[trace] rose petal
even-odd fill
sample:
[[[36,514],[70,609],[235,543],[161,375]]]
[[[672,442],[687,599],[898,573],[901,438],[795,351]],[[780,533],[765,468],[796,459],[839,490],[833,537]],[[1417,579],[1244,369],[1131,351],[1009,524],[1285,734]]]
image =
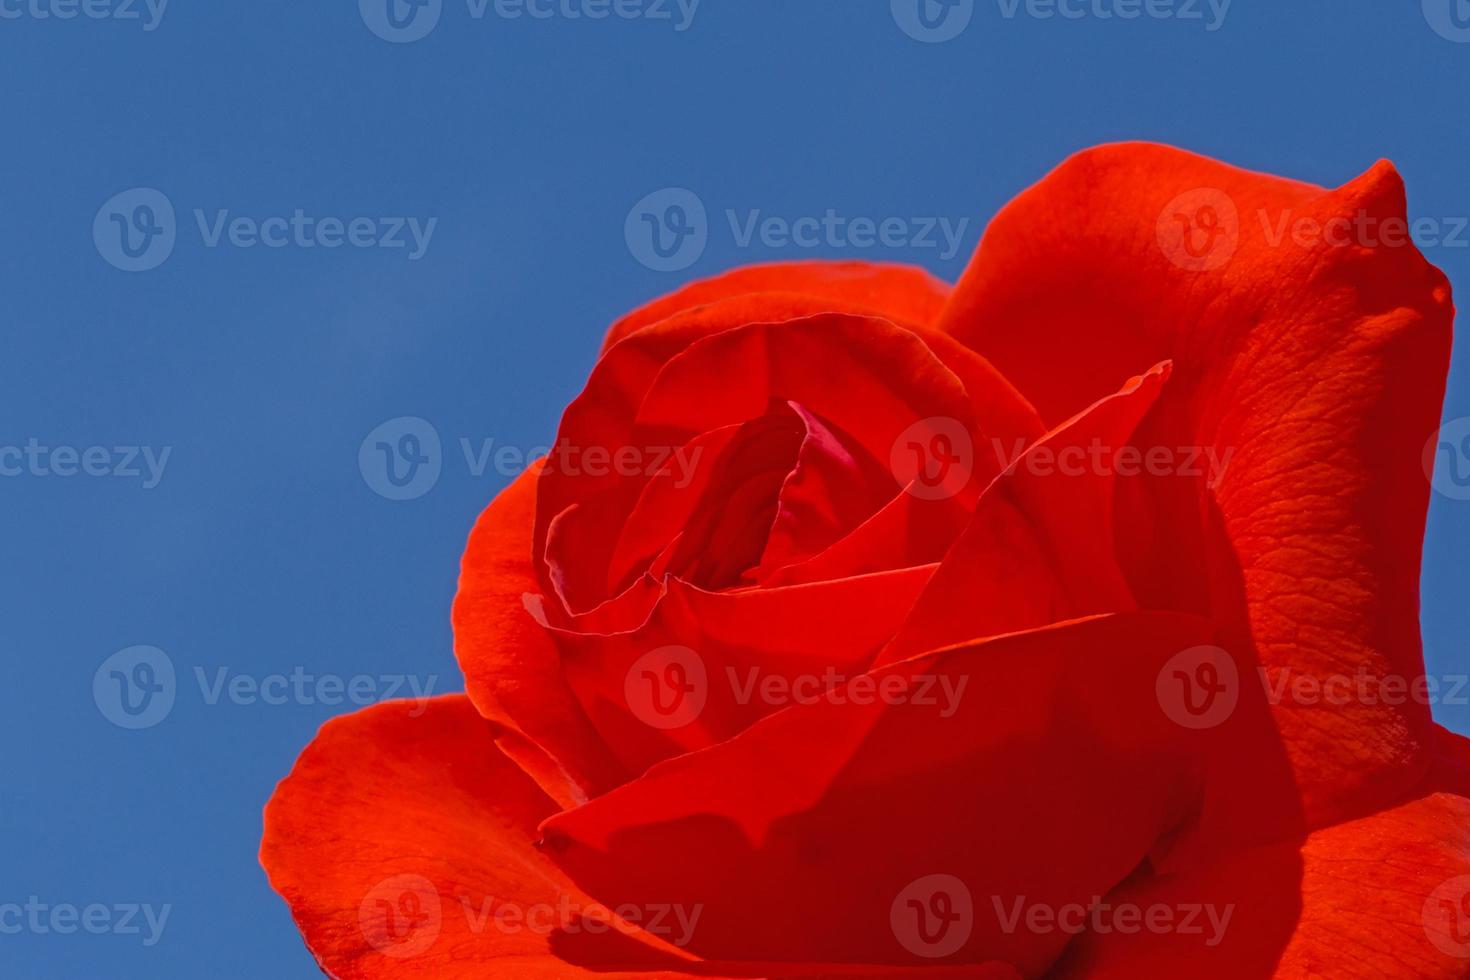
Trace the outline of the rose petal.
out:
[[[1208,869],[1178,876],[1143,877],[1105,899],[1113,909],[1104,921],[1116,924],[1119,907],[1139,908],[1138,924],[1153,910],[1155,928],[1135,925],[1130,934],[1092,932],[1079,936],[1058,973],[1060,977],[1099,978],[1179,975],[1226,977],[1462,978],[1470,972],[1470,799],[1443,793],[1421,797],[1364,818],[1314,832],[1301,844],[1289,842],[1237,852]]]
[[[624,317],[609,330],[603,352],[633,332],[686,310],[749,294],[774,293],[801,297],[810,305],[827,311],[882,316],[904,323],[923,327],[935,322],[943,309],[951,287],[921,268],[890,264],[851,262],[814,261],[758,265],[736,269],[713,278],[690,284]]]
[[[1206,625],[1190,616],[1132,614],[1086,620],[932,654],[879,672],[900,689],[863,703],[849,686],[843,698],[787,708],[725,743],[657,766],[642,778],[545,823],[548,846],[572,876],[602,900],[699,903],[705,912],[692,951],[709,958],[916,963],[925,955],[893,928],[894,905],[908,886],[929,875],[948,874],[967,882],[974,896],[1022,892],[1054,902],[1106,891],[1129,874],[1162,831],[1178,819],[1185,762],[1174,749],[1175,734],[1154,699],[1157,671],[1172,653],[1197,641]],[[1008,935],[976,915],[973,937],[941,958],[948,963],[1004,960],[1032,973],[1058,955],[1064,938]],[[925,676],[949,683],[957,698],[920,685]]]
[[[861,451],[852,438],[796,402],[789,402],[790,410],[798,414],[806,432],[794,467],[788,472],[779,495],[778,508],[758,567],[747,576],[749,580],[762,585],[778,571],[816,555],[873,516],[893,497],[898,487],[886,460],[881,463]]]
[[[921,497],[909,492],[907,487],[870,518],[824,550],[804,561],[780,569],[762,584],[769,588],[812,583],[844,577],[938,563],[968,523],[971,514],[960,497]]]
[[[328,722],[266,805],[260,858],[273,886],[287,902],[310,950],[326,973],[343,980],[449,980],[501,975],[553,979],[609,975],[569,966],[549,950],[555,930],[584,916],[613,921],[535,848],[536,824],[557,809],[551,800],[495,747],[492,727],[462,695],[421,702],[388,702]],[[644,960],[655,940],[622,921],[620,934]],[[658,943],[667,963],[671,948]]]
[[[746,325],[700,339],[670,360],[646,394],[635,421],[639,431],[697,434],[733,422],[761,416],[772,401],[793,401],[849,434],[872,458],[888,462],[897,437],[914,422],[937,416],[956,419],[969,431],[976,429],[969,396],[960,380],[915,333],[880,319],[828,314],[779,323]]]
[[[891,663],[922,651],[989,636],[1037,628],[1056,621],[1134,609],[1134,600],[1116,564],[1112,512],[1115,477],[1113,461],[1154,402],[1169,375],[1167,363],[1128,383],[1117,393],[1098,402],[1025,451],[986,490],[968,527],[944,558],[904,626],[876,662]]]
[[[1163,146],[1128,144],[1093,149],[1073,158],[1006,208],[994,221],[944,315],[943,326],[983,354],[1017,384],[1048,421],[1063,417],[1145,365],[1172,358],[1179,397],[1160,429],[1197,447],[1235,454],[1212,496],[1218,507],[1200,527],[1178,519],[1198,502],[1170,506],[1161,520],[1174,545],[1128,557],[1136,590],[1152,598],[1168,594],[1170,581],[1205,583],[1207,608],[1234,634],[1229,646],[1240,661],[1325,681],[1335,676],[1415,679],[1424,673],[1417,615],[1420,555],[1428,493],[1419,455],[1439,417],[1448,360],[1452,311],[1446,280],[1409,244],[1381,244],[1406,211],[1402,181],[1387,162],[1335,192],[1255,174]],[[1329,707],[1287,702],[1274,707],[1311,827],[1360,814],[1402,796],[1425,772],[1431,735],[1425,706],[1376,700]],[[1323,233],[1301,244],[1291,234],[1300,218],[1316,222]],[[1179,608],[1195,608],[1200,600],[1184,595]],[[1269,806],[1296,806],[1296,793]]]
[[[902,621],[933,572],[931,565],[796,586],[714,592],[671,578],[649,618],[633,630],[617,633],[590,633],[552,627],[568,677],[588,718],[628,772],[640,773],[656,762],[726,740],[792,700],[789,684],[825,678],[829,671],[844,679],[862,673]],[[779,685],[780,695],[762,695],[765,683]]]
[[[537,463],[506,488],[478,519],[464,555],[453,611],[456,656],[465,675],[468,694],[484,716],[519,738],[506,738],[501,745],[556,802],[569,807],[628,778],[591,727],[563,677],[558,651],[545,630],[526,609],[524,595],[540,588],[530,557],[536,485],[543,464]]]

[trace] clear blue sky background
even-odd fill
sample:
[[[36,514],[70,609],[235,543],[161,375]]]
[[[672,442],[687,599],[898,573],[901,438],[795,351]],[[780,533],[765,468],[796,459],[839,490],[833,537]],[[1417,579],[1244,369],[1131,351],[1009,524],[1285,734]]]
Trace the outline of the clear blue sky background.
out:
[[[26,475],[0,479],[4,682],[0,690],[0,901],[173,905],[161,942],[146,949],[139,935],[0,936],[0,974],[9,977],[310,977],[316,970],[256,862],[262,802],[321,723],[347,706],[208,703],[193,675],[286,673],[438,676],[436,691],[459,687],[448,620],[461,548],[475,515],[506,478],[468,471],[458,439],[528,450],[544,443],[585,377],[605,326],[620,313],[682,280],[744,262],[821,255],[914,261],[956,278],[988,217],[1075,148],[1130,136],[1169,141],[1251,167],[1338,185],[1386,155],[1405,173],[1413,216],[1470,215],[1469,46],[1442,38],[1414,2],[1236,0],[1219,30],[1180,20],[1006,19],[996,0],[978,0],[969,29],[948,43],[921,44],[901,32],[885,0],[703,0],[688,31],[656,20],[472,19],[463,0],[445,0],[438,28],[417,43],[391,44],[370,32],[354,2],[173,0],[155,31],[137,21],[0,19],[0,444],[173,447],[162,480]],[[935,249],[740,248],[718,217],[728,208],[772,214],[971,217],[961,254],[946,260]],[[193,209],[241,216],[438,217],[427,253],[410,262],[404,249],[206,248]],[[1435,497],[1425,566],[1424,621],[1431,672],[1464,671],[1470,503]],[[654,272],[632,258],[623,225],[635,200],[669,185],[695,190],[716,220],[706,251],[685,273]],[[93,241],[93,218],[112,195],[138,186],[160,189],[179,212],[177,244],[159,268],[131,275],[106,263]],[[358,446],[376,425],[401,415],[429,419],[444,440],[443,474],[426,495],[397,503],[372,491],[358,468]],[[134,732],[113,725],[93,699],[93,674],[111,653],[141,643],[165,650],[179,674],[177,701],[162,723]],[[1445,417],[1470,416],[1470,364],[1461,345]],[[1430,253],[1470,297],[1470,248]],[[1441,719],[1470,730],[1470,709],[1447,708]]]

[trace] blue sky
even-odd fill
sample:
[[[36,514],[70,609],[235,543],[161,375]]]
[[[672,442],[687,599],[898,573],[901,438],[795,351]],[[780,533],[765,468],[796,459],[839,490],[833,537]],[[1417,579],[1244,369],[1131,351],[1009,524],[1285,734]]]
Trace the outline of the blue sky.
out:
[[[87,15],[61,20],[70,0],[0,0],[0,282],[5,340],[0,366],[0,444],[75,447],[77,475],[0,477],[7,683],[0,686],[0,739],[6,747],[0,803],[0,901],[106,906],[110,923],[135,904],[137,932],[0,935],[0,974],[19,977],[313,976],[310,958],[256,863],[261,805],[320,723],[358,700],[389,694],[396,675],[436,692],[458,688],[447,613],[469,525],[517,459],[544,445],[591,365],[603,329],[622,312],[686,279],[750,261],[826,256],[913,261],[953,280],[996,208],[1074,149],[1135,136],[1172,142],[1240,164],[1335,186],[1389,156],[1407,178],[1411,215],[1451,223],[1470,214],[1464,99],[1470,74],[1470,4],[1155,0],[1151,9],[1199,17],[1106,17],[1127,0],[1088,0],[1079,18],[1045,17],[1049,5],[976,0],[961,31],[937,44],[913,39],[931,29],[883,0],[624,0],[596,20],[597,0],[559,0],[543,18],[513,0],[437,0],[400,28],[372,3],[87,0]],[[1436,494],[1426,554],[1423,617],[1431,674],[1463,672],[1470,502]],[[729,228],[722,215],[826,216],[936,218],[930,241],[862,247],[861,232],[811,246]],[[707,208],[704,230],[682,254],[642,255],[625,234],[635,202],[671,187],[690,193],[656,202]],[[160,664],[176,670],[175,699],[161,719],[98,710],[114,674],[161,684]],[[439,437],[438,471],[375,487],[358,463],[382,440],[423,450]],[[1470,296],[1470,233],[1428,254]],[[1470,416],[1470,363],[1456,356],[1446,419]],[[1470,707],[1444,706],[1441,719],[1470,731]],[[491,460],[477,474],[460,441]],[[142,906],[169,917],[151,933]],[[120,219],[138,255],[121,251]]]

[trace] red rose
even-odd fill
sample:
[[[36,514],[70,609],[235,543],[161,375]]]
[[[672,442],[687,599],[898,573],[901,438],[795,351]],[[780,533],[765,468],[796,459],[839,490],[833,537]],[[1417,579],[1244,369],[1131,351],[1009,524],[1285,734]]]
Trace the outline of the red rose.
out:
[[[469,695],[376,707],[327,725],[267,806],[262,860],[324,970],[336,977],[965,975],[1464,976],[1470,959],[1470,749],[1431,722],[1417,621],[1418,570],[1428,491],[1420,460],[1443,398],[1452,313],[1447,283],[1406,241],[1365,240],[1362,221],[1403,222],[1403,186],[1387,163],[1335,192],[1249,173],[1161,146],[1120,144],[1079,154],[1001,212],[956,288],[909,268],[819,263],[748,268],[685,288],[616,323],[584,393],[567,409],[553,452],[492,502],[470,537],[453,618]]]

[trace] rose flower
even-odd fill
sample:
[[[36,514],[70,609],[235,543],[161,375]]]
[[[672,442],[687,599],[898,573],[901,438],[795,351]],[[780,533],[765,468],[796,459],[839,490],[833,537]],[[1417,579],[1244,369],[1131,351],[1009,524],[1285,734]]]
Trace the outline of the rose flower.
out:
[[[615,323],[584,391],[565,411],[553,450],[491,502],[471,533],[452,617],[468,694],[374,707],[327,724],[267,805],[262,862],[324,972],[339,978],[674,976],[1464,976],[1470,953],[1470,750],[1431,721],[1418,622],[1419,565],[1429,491],[1423,464],[1443,399],[1453,314],[1447,282],[1405,239],[1403,184],[1387,163],[1335,191],[1251,173],[1162,146],[1097,147],[1069,160],[997,216],[954,288],[917,269],[846,262],[749,267],[685,287]]]

